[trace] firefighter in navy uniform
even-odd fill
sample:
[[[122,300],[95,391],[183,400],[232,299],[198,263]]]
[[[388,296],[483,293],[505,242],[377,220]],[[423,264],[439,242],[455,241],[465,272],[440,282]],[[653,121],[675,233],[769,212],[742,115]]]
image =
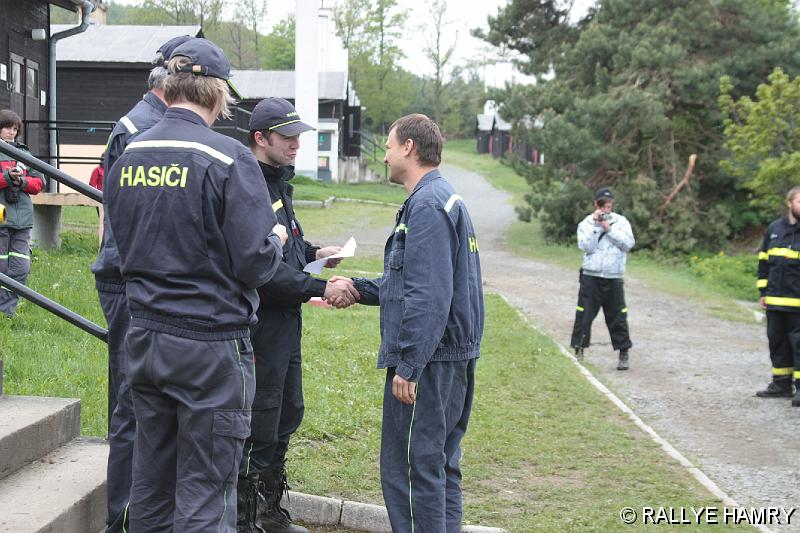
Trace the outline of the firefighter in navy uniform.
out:
[[[788,215],[772,222],[767,229],[759,255],[757,286],[760,292],[760,303],[767,315],[767,331],[772,369],[772,380],[766,388],[755,393],[760,397],[792,397],[792,378],[797,390],[791,402],[793,406],[800,406],[800,313],[800,223],[800,186],[791,189],[787,195]]]
[[[288,512],[280,507],[281,495],[288,488],[285,471],[285,458],[290,438],[300,425],[304,414],[301,360],[301,304],[315,296],[341,300],[345,306],[354,303],[358,295],[350,280],[330,282],[315,278],[302,270],[307,263],[337,253],[341,247],[318,248],[306,241],[294,211],[292,201],[293,187],[289,182],[294,176],[293,164],[299,147],[299,134],[314,129],[301,121],[293,105],[281,98],[266,98],[254,108],[250,121],[249,145],[259,164],[268,188],[273,208],[281,224],[287,227],[289,235],[283,250],[283,260],[273,278],[259,289],[260,299],[258,322],[251,335],[256,364],[256,391],[252,410],[251,435],[245,443],[239,478],[237,530],[241,533],[265,531],[269,533],[307,533],[306,529],[292,523]],[[325,266],[334,267],[340,260],[332,258]]]
[[[213,131],[209,127],[221,115],[228,116],[230,64],[217,46],[204,39],[192,39],[174,49],[164,92],[169,106],[160,122],[131,141],[106,178],[106,211],[119,253],[131,320],[126,339],[129,383],[137,422],[129,514],[131,531],[198,531],[235,532],[236,481],[243,443],[250,430],[250,412],[254,391],[254,372],[249,327],[254,325],[258,299],[256,288],[270,280],[280,264],[282,243],[287,237],[270,207],[268,192],[252,154],[236,140]]]
[[[124,284],[119,268],[119,256],[106,218],[104,222],[103,242],[93,267],[100,304],[107,322],[109,366],[108,387],[108,424],[109,455],[107,471],[107,533],[120,533],[127,528],[127,507],[130,493],[133,446],[136,424],[128,386],[125,376],[126,361],[124,339],[128,329],[130,318]],[[133,138],[152,127],[160,120],[167,108],[163,90],[168,73],[164,64],[175,48],[193,37],[186,35],[171,39],[162,45],[157,52],[148,79],[148,92],[115,126],[108,140],[103,163],[105,176]]]

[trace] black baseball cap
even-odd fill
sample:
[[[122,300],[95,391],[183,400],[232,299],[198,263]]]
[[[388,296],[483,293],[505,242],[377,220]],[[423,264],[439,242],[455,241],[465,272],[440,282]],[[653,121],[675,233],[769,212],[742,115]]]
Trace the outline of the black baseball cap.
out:
[[[307,131],[316,130],[311,126],[302,122],[294,106],[284,98],[270,97],[259,102],[255,107],[251,115],[249,125],[251,131],[259,131],[263,130],[274,131],[282,135],[289,137],[295,136]]]
[[[594,195],[594,200],[596,201],[602,199],[606,199],[613,200],[614,198],[612,191],[606,187],[602,187],[597,190]]]
[[[181,44],[174,49],[170,57],[184,56],[190,59],[191,63],[184,66],[177,72],[185,72],[197,75],[213,77],[225,80],[238,99],[242,97],[230,81],[230,63],[220,48],[210,40],[203,38],[193,38]]]
[[[170,58],[175,48],[188,41],[195,38],[189,35],[182,35],[171,39],[164,43],[157,51],[153,63],[156,66],[166,67],[166,63]]]

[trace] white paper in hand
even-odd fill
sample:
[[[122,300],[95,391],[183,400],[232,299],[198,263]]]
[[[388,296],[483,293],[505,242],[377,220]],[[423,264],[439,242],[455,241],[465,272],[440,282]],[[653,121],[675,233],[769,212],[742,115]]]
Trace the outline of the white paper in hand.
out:
[[[352,236],[342,248],[339,253],[308,263],[303,270],[304,271],[311,274],[320,274],[328,260],[331,259],[353,257],[357,246],[355,240]]]

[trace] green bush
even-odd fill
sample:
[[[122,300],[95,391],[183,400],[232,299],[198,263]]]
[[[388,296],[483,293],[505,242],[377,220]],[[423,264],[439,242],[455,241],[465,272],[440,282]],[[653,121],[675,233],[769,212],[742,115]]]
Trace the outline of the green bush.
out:
[[[716,254],[694,255],[687,258],[688,270],[694,275],[720,288],[735,298],[752,300],[756,294],[755,281],[757,277],[757,260],[754,255],[746,254],[728,255],[722,251]]]

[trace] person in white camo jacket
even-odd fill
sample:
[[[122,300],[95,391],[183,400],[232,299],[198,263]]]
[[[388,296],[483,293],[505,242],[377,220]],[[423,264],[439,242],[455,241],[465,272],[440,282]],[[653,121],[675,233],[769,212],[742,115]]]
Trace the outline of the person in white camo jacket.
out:
[[[629,351],[632,346],[627,319],[628,309],[625,302],[623,276],[625,271],[627,254],[633,247],[635,242],[630,223],[625,217],[613,211],[614,197],[610,189],[603,187],[596,191],[594,198],[595,211],[589,215],[579,224],[577,232],[578,246],[584,253],[580,277],[580,287],[571,343],[578,360],[583,360],[584,350],[590,343],[592,322],[602,307],[614,351],[619,351],[618,370],[627,370],[629,366]]]

